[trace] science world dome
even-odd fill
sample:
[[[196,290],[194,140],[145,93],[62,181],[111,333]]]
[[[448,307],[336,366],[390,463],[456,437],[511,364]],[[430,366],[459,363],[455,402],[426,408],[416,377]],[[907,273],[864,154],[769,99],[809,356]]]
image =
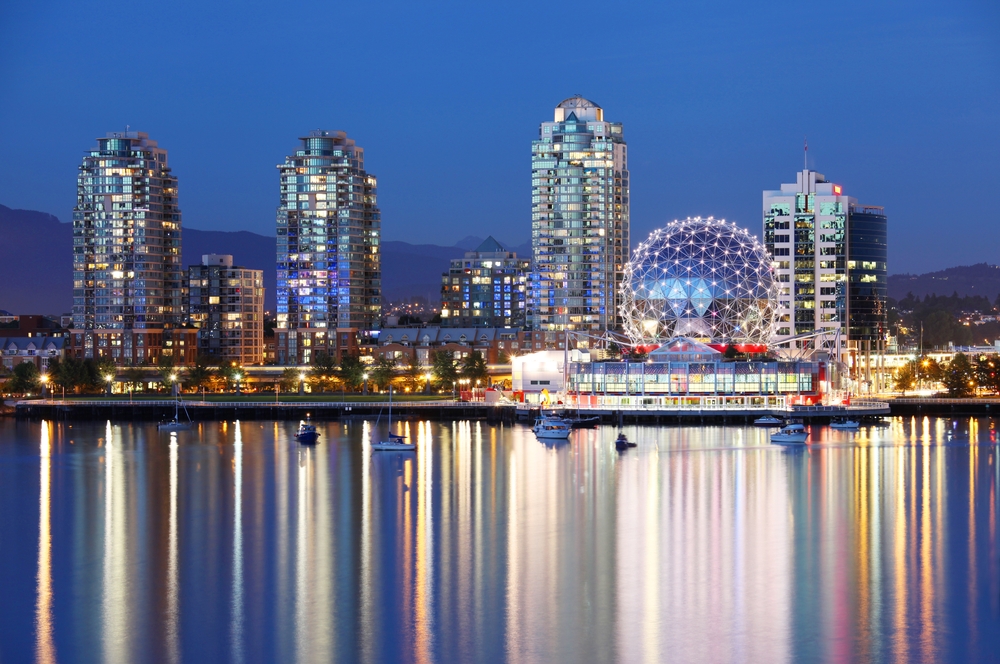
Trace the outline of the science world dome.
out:
[[[697,217],[673,222],[654,232],[634,250],[625,270],[622,287],[624,330],[635,344],[661,343],[676,336],[696,337],[718,343],[749,344],[766,344],[771,338],[777,318],[777,285],[771,267],[771,260],[763,245],[746,230],[724,220]]]

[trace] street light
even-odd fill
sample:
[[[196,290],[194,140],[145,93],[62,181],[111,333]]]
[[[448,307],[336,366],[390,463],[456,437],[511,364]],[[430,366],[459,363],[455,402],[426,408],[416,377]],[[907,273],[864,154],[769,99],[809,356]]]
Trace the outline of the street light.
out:
[[[241,392],[240,391],[240,381],[242,377],[242,375],[238,372],[234,374],[234,379],[236,386],[236,393],[238,396]]]
[[[109,374],[105,376],[107,383],[107,395],[110,396],[112,392],[112,386],[115,375]]]
[[[47,395],[46,389],[49,378],[48,374],[42,374],[40,377],[40,381],[42,385],[42,394],[43,400]]]
[[[431,377],[432,377],[430,373],[425,373],[424,377],[426,382],[425,387],[425,393],[429,395],[430,393],[430,385]]]
[[[368,375],[367,373],[363,373],[364,386],[363,389],[363,394],[366,395],[368,394]]]
[[[177,373],[171,373],[170,378],[172,386],[172,395],[176,397],[178,394],[177,377]]]
[[[304,386],[306,375],[303,371],[299,375],[299,396],[304,396]]]

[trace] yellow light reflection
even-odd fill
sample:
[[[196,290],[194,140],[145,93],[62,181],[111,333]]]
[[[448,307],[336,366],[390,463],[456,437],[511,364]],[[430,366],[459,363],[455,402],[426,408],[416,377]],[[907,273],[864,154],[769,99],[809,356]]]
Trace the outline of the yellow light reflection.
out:
[[[179,608],[178,539],[177,507],[178,483],[178,445],[177,432],[173,430],[170,434],[169,453],[169,496],[167,586],[166,591],[166,636],[168,661],[175,663],[180,661]]]
[[[243,447],[241,424],[239,420],[235,421],[234,439],[233,483],[234,489],[234,522],[232,568],[231,625],[230,636],[233,657],[235,661],[242,662],[244,658],[243,647],[244,616],[243,579],[242,497]]]
[[[50,422],[43,420],[41,424],[40,457],[39,529],[37,576],[37,594],[35,618],[36,630],[36,661],[43,664],[56,662],[56,651],[54,641],[54,627],[52,611],[53,596],[51,558],[51,463]]]

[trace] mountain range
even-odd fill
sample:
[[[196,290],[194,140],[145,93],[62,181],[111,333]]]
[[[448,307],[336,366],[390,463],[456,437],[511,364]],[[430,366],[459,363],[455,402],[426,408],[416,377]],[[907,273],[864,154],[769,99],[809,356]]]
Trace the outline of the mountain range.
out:
[[[57,314],[71,311],[72,302],[72,226],[45,212],[13,209],[0,205],[0,309],[22,314]],[[388,241],[382,242],[382,278],[384,301],[390,302],[422,296],[432,303],[438,301],[442,273],[447,272],[450,261],[477,247],[484,238],[470,235],[449,246]],[[184,227],[181,259],[184,266],[200,262],[201,255],[211,253],[232,254],[237,265],[264,270],[266,309],[273,311],[275,307],[274,278],[275,238],[244,231],[209,231]],[[888,277],[888,296],[898,300],[911,292],[918,297],[934,294],[984,295],[992,301],[1000,292],[1000,265],[981,264],[955,267],[920,275],[900,274]],[[507,247],[521,256],[531,256],[530,242]]]
[[[72,226],[45,212],[13,209],[0,205],[0,309],[20,314],[57,314],[70,312],[72,304]],[[399,241],[384,241],[382,245],[382,276],[384,301],[389,302],[421,296],[432,302],[438,301],[442,273],[447,272],[450,260],[462,257],[466,251],[476,248],[484,239],[474,236],[467,236],[454,245],[412,244]],[[237,265],[264,270],[265,307],[272,312],[275,307],[275,238],[244,231],[229,232],[201,230],[184,226],[182,245],[182,265],[197,264],[204,253],[232,254]],[[510,248],[518,253],[530,251],[530,243]]]

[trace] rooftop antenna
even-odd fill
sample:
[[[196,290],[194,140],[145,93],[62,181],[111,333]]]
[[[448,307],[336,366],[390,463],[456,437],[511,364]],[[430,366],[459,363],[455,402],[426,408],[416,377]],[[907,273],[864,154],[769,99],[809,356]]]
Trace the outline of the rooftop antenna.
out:
[[[807,138],[804,138],[804,170],[808,170],[807,158],[808,156],[808,145]]]

